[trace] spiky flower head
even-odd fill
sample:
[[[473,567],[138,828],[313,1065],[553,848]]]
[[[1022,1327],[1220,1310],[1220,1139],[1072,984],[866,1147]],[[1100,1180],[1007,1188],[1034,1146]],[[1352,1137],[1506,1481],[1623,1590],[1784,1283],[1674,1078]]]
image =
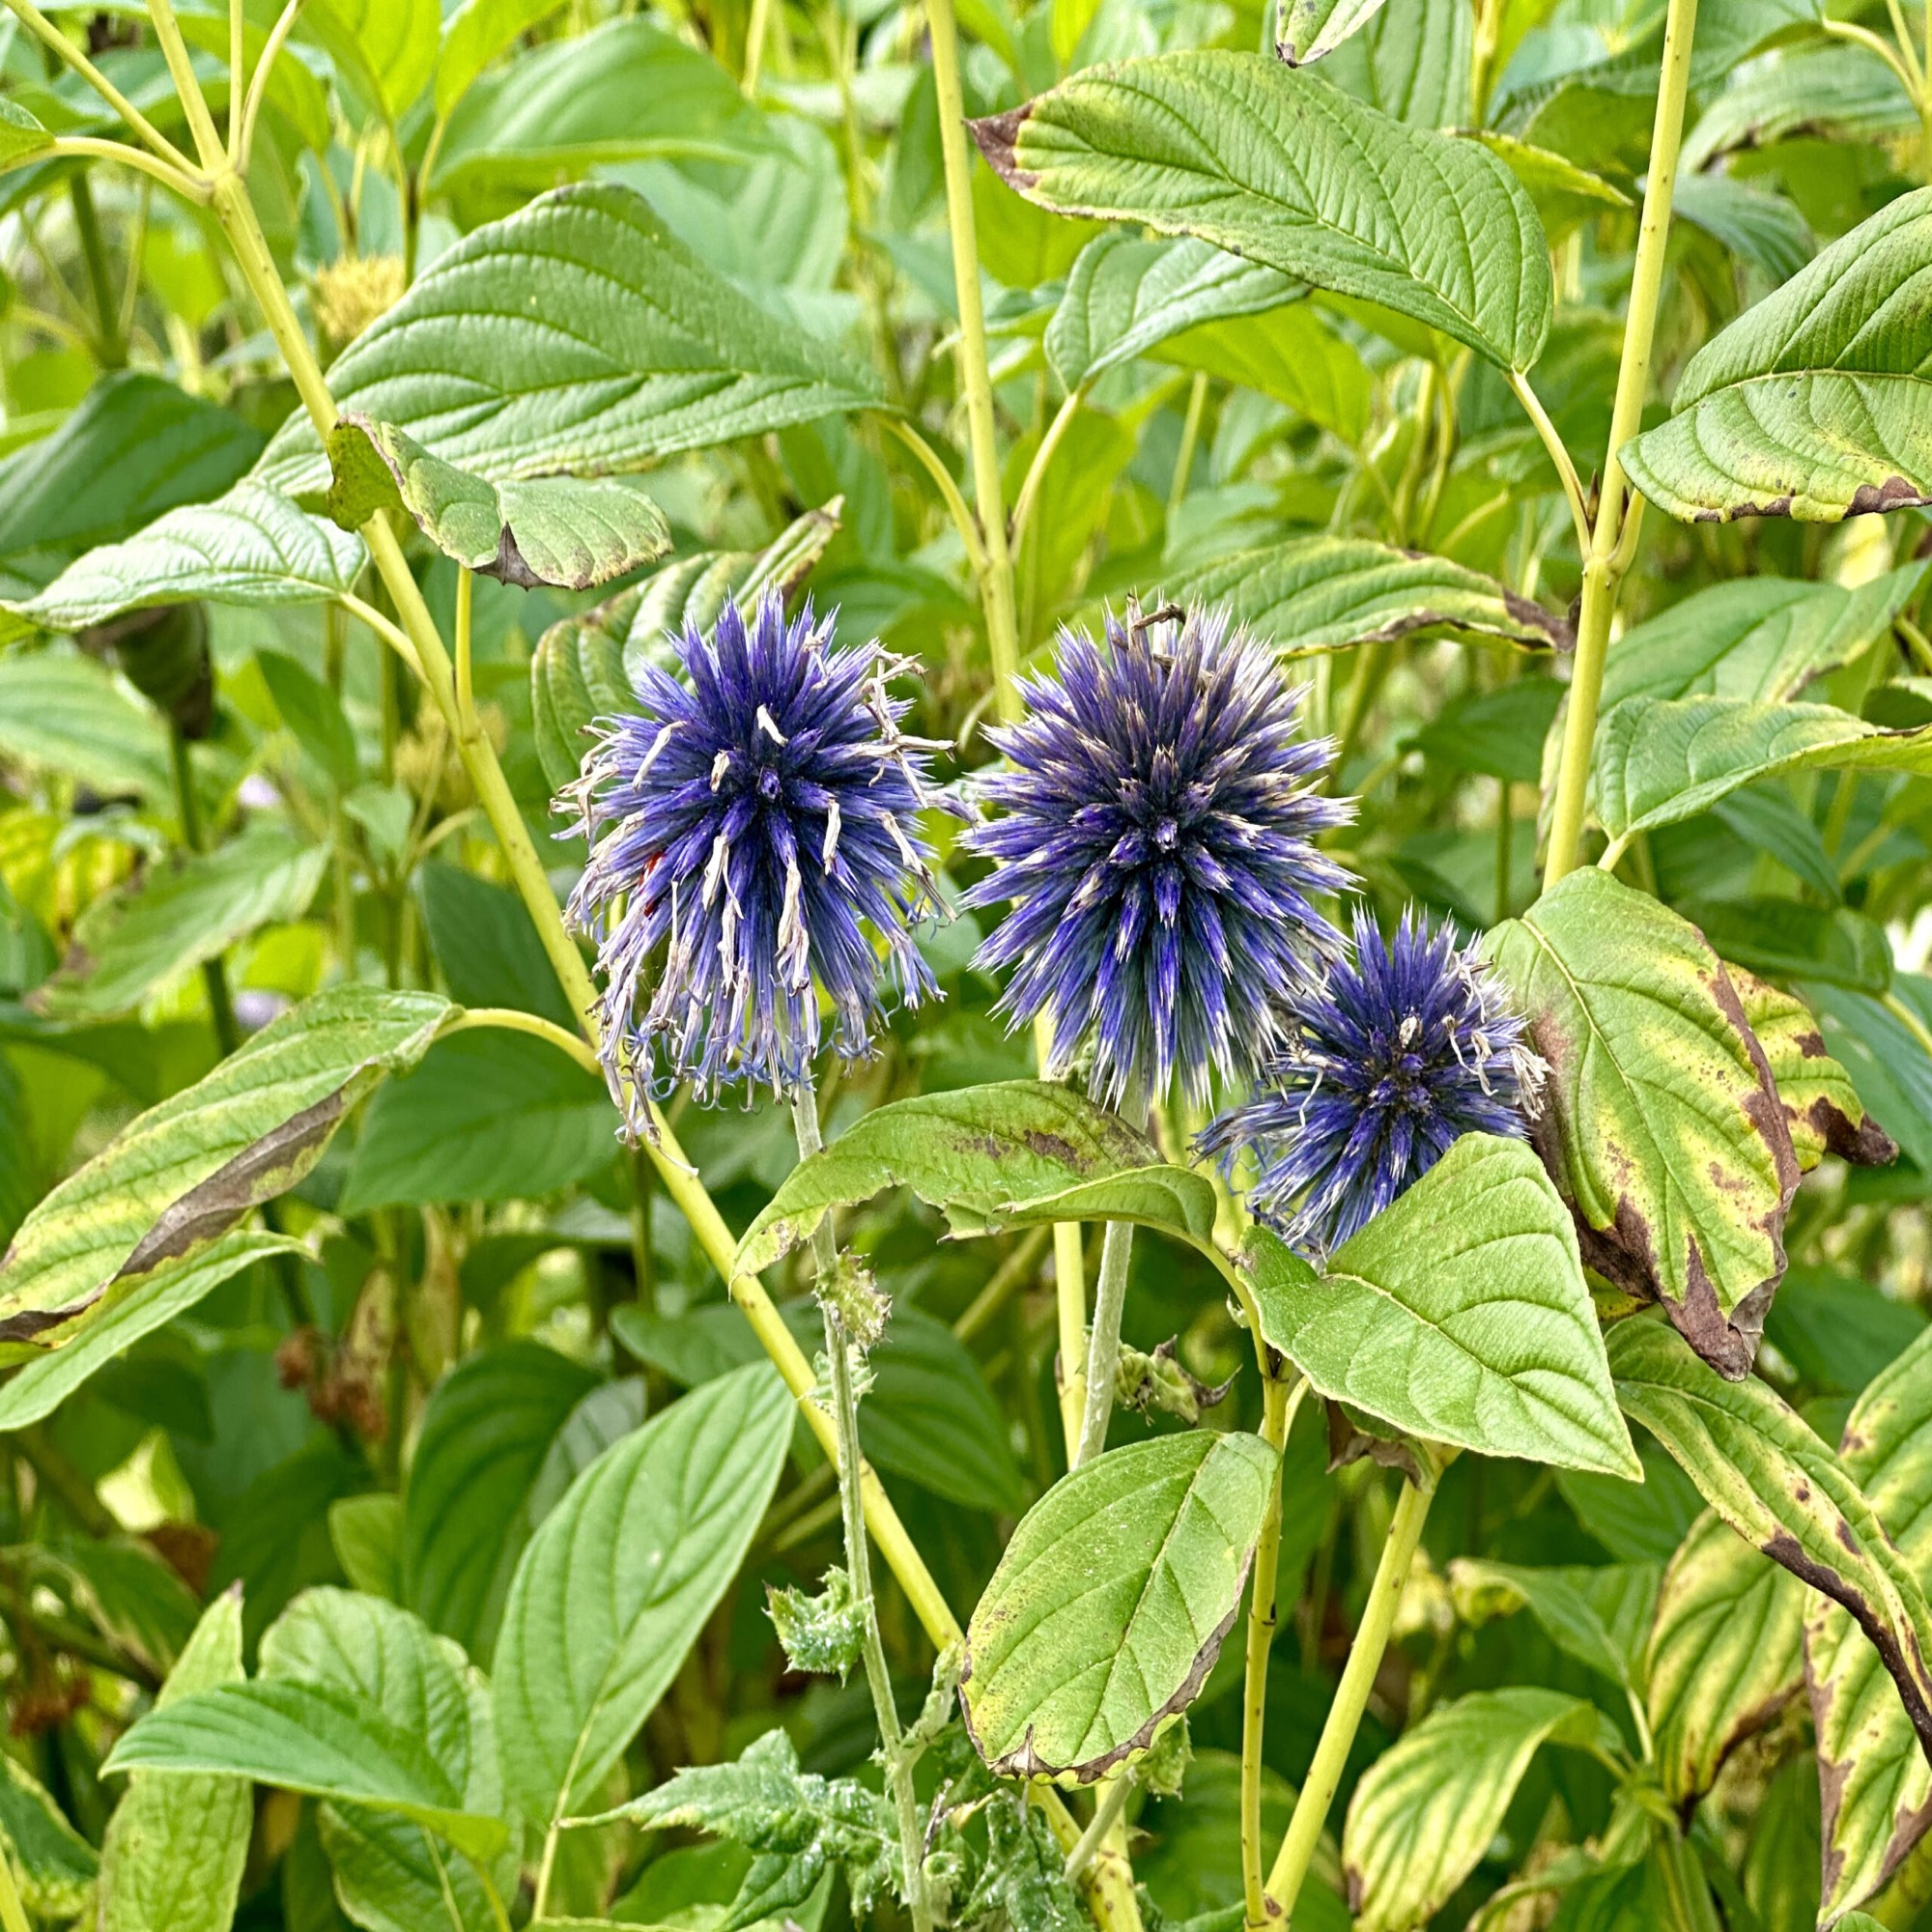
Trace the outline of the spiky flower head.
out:
[[[598,936],[607,1071],[638,1128],[648,1124],[639,1089],[660,1100],[683,1078],[707,1104],[732,1085],[795,1088],[821,1046],[818,987],[834,1009],[836,1046],[849,1058],[867,1051],[887,972],[909,1005],[934,990],[932,976],[912,943],[906,923],[930,905],[929,851],[917,828],[928,776],[923,746],[898,731],[908,705],[888,696],[886,682],[904,667],[877,645],[835,646],[832,620],[815,621],[810,605],[788,623],[776,591],[761,598],[748,619],[727,601],[708,640],[693,623],[675,643],[685,676],[652,666],[639,673],[637,713],[598,721],[597,743],[572,799],[592,854],[568,908],[575,924]]]
[[[1009,763],[980,782],[980,794],[1000,814],[966,834],[968,846],[994,862],[992,871],[966,895],[969,905],[1012,907],[978,953],[979,965],[1012,972],[999,1008],[1016,1025],[1048,1015],[1056,1072],[1092,1045],[1091,1092],[1117,1107],[1126,1095],[1165,1097],[1177,1076],[1195,1104],[1205,1103],[1211,1078],[1249,1071],[1276,1039],[1281,1004],[1340,943],[1315,897],[1346,888],[1350,875],[1312,841],[1352,815],[1352,803],[1322,797],[1313,786],[1333,754],[1330,742],[1297,736],[1301,692],[1286,683],[1275,660],[1214,611],[1171,610],[1106,622],[1104,643],[1063,631],[1056,676],[1023,682],[1029,716],[990,736]]]
[[[1511,1010],[1501,981],[1447,922],[1434,930],[1410,908],[1389,944],[1365,909],[1356,908],[1353,954],[1293,1002],[1292,1031],[1251,1098],[1221,1115],[1202,1137],[1202,1149],[1231,1166],[1242,1148],[1252,1150],[1259,1171],[1249,1205],[1293,1246],[1319,1258],[1347,1240],[1430,1169],[1463,1132],[1481,1131],[1520,1139],[1537,1113],[1546,1067],[1524,1039],[1524,1022]]]

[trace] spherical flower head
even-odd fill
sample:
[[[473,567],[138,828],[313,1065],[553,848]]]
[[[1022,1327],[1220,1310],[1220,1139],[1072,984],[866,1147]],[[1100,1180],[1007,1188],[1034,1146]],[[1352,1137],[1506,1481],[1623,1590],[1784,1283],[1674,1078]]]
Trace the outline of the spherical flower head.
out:
[[[1460,950],[1452,923],[1432,930],[1411,908],[1388,944],[1366,910],[1356,908],[1353,955],[1294,1002],[1292,1030],[1253,1097],[1224,1113],[1202,1136],[1202,1149],[1231,1166],[1241,1149],[1252,1150],[1259,1171],[1249,1206],[1292,1245],[1319,1260],[1356,1233],[1432,1167],[1461,1135],[1477,1130],[1520,1140],[1538,1112],[1545,1065],[1525,1042],[1523,1019],[1509,1009],[1503,984],[1470,946]]]
[[[1000,814],[967,833],[966,843],[994,867],[966,895],[968,904],[1012,908],[977,954],[980,966],[1012,973],[999,1008],[1017,1026],[1044,1013],[1051,1024],[1053,1073],[1092,1047],[1091,1092],[1109,1103],[1167,1096],[1177,1076],[1190,1100],[1204,1105],[1213,1077],[1248,1072],[1277,1038],[1281,1004],[1340,943],[1315,898],[1346,888],[1350,875],[1312,841],[1352,816],[1352,803],[1323,797],[1313,787],[1332,756],[1331,743],[1298,736],[1301,692],[1286,683],[1275,659],[1213,612],[1173,611],[1106,624],[1104,643],[1063,631],[1056,676],[1023,682],[1028,717],[990,736],[1009,763],[980,782],[980,794]]]
[[[838,647],[809,607],[788,622],[774,591],[748,617],[727,601],[708,640],[694,623],[675,643],[685,675],[649,666],[639,673],[637,713],[602,720],[573,800],[592,854],[568,908],[575,924],[598,936],[607,1072],[635,1127],[648,1128],[643,1094],[662,1099],[684,1078],[706,1104],[734,1085],[795,1088],[821,1045],[818,988],[833,1009],[837,1048],[849,1058],[866,1053],[880,1009],[883,973],[912,1005],[935,987],[906,925],[930,904],[929,850],[917,828],[927,778],[924,749],[897,729],[908,705],[887,696],[886,681],[903,667],[874,644]]]

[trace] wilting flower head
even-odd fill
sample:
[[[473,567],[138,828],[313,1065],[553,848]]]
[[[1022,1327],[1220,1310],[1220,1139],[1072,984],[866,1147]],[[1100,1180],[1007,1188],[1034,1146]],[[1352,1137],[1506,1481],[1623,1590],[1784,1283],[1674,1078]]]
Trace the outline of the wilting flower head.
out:
[[[901,668],[876,645],[834,647],[831,620],[815,625],[810,606],[788,623],[777,593],[767,593],[748,620],[727,601],[708,641],[694,624],[676,641],[685,678],[652,666],[640,672],[637,714],[603,720],[574,799],[592,855],[568,909],[575,923],[599,935],[607,1064],[614,1094],[639,1086],[658,1098],[686,1077],[706,1102],[734,1083],[796,1086],[821,1045],[816,981],[836,1011],[836,1045],[848,1057],[865,1053],[880,1002],[879,942],[904,999],[915,1004],[934,983],[905,926],[929,901],[928,851],[917,828],[927,774],[923,747],[897,731],[907,706],[886,695],[885,681]],[[644,976],[661,944],[665,953],[653,982]],[[634,1125],[647,1119],[633,1091]]]
[[[1205,1101],[1210,1076],[1252,1067],[1277,1037],[1280,1004],[1340,942],[1312,900],[1348,885],[1350,875],[1311,841],[1352,816],[1352,804],[1321,797],[1311,787],[1333,753],[1329,742],[1296,737],[1301,692],[1287,685],[1274,659],[1213,612],[1172,612],[1107,623],[1104,644],[1063,631],[1057,677],[1025,681],[1028,718],[990,736],[1010,763],[980,785],[1001,815],[968,833],[967,843],[995,864],[966,896],[971,905],[1010,902],[1011,912],[980,950],[978,964],[1012,972],[999,1008],[1018,1025],[1045,1012],[1053,1030],[1052,1071],[1063,1070],[1091,1039],[1093,1094],[1118,1106],[1125,1095],[1164,1096],[1178,1070],[1189,1098]]]
[[[1353,957],[1293,1002],[1292,1032],[1253,1097],[1219,1117],[1202,1137],[1202,1148],[1230,1165],[1242,1147],[1252,1148],[1260,1170],[1250,1202],[1257,1214],[1297,1247],[1321,1256],[1348,1239],[1431,1168],[1462,1133],[1481,1131],[1520,1139],[1537,1112],[1545,1065],[1525,1043],[1523,1020],[1509,1010],[1501,982],[1447,923],[1432,932],[1412,909],[1404,916],[1392,945],[1385,942],[1368,911],[1356,908]]]

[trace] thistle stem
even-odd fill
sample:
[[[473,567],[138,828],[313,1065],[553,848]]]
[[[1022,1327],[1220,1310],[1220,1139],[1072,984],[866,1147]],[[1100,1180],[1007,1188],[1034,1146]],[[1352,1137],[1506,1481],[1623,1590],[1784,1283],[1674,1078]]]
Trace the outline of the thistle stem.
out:
[[[1121,1325],[1128,1278],[1134,1229],[1131,1222],[1117,1220],[1106,1223],[1091,1332],[1087,1345],[1085,1399],[1080,1435],[1069,1466],[1081,1467],[1103,1452],[1114,1404],[1121,1341]]]
[[[1591,543],[1585,557],[1577,638],[1544,882],[1546,891],[1577,866],[1606,652],[1620,586],[1631,558],[1621,553],[1627,485],[1619,452],[1641,427],[1664,270],[1698,0],[1669,0],[1652,144],[1610,430]]]
[[[1290,1922],[1388,1642],[1396,1613],[1434,1493],[1405,1481],[1364,1611],[1308,1773],[1264,1889],[1264,1912],[1279,1925]]]
[[[1065,1860],[1065,1876],[1069,1882],[1077,1880],[1090,1866],[1115,1825],[1121,1818],[1134,1786],[1133,1776],[1122,1770],[1109,1779],[1098,1797],[1094,1816]]]
[[[853,1346],[829,1292],[838,1263],[836,1236],[829,1211],[812,1232],[811,1246],[823,1322],[836,1435],[836,1455],[848,1576],[862,1629],[862,1656],[881,1740],[881,1756],[897,1817],[907,1902],[916,1932],[930,1932],[931,1918],[923,1874],[923,1846],[912,1778],[876,1613],[861,1484],[857,1398],[852,1372]],[[819,1152],[822,1146],[813,1086],[809,1074],[801,1077],[792,1094],[793,1122],[801,1162]]]

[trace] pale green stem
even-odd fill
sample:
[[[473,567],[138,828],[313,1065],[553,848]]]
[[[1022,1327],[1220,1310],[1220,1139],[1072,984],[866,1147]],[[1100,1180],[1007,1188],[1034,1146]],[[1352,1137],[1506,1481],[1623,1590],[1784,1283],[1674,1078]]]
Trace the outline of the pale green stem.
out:
[[[1166,509],[1170,535],[1173,521],[1184,498],[1194,464],[1208,391],[1208,379],[1206,371],[1196,371],[1191,380],[1181,437],[1171,480]]]
[[[1428,1512],[1432,1493],[1405,1481],[1358,1629],[1315,1754],[1267,1881],[1265,1910],[1275,1924],[1288,1925],[1318,1844],[1383,1657]]]
[[[273,67],[301,11],[303,0],[288,0],[265,43],[261,60],[247,90],[234,160],[237,169],[245,174],[250,159],[255,126]],[[426,186],[429,177],[429,158],[426,155],[422,179]],[[438,121],[439,133],[442,124]]]
[[[1076,387],[1063,401],[1031,462],[1015,502],[1011,520],[1010,542],[1012,551],[1016,554],[1022,542],[1047,470],[1065,434],[1084,398],[1084,388]]]
[[[148,12],[178,95],[182,100],[203,167],[212,170],[225,159],[225,151],[193,69],[191,57],[180,31],[170,0],[148,0]]]
[[[1098,1797],[1093,1818],[1066,1858],[1064,1873],[1068,1882],[1076,1881],[1090,1866],[1122,1815],[1134,1787],[1133,1776],[1123,1771],[1109,1779]]]
[[[747,31],[747,39],[742,82],[742,91],[747,100],[756,98],[765,41],[768,37],[771,0],[753,0]]]
[[[1626,481],[1619,453],[1638,430],[1649,385],[1655,333],[1663,277],[1698,0],[1669,0],[1653,139],[1608,442],[1591,545],[1585,558],[1577,638],[1544,882],[1547,890],[1575,868],[1579,859],[1586,795],[1611,625],[1627,558],[1620,557]]]
[[[852,1345],[831,1294],[838,1264],[837,1239],[829,1212],[814,1228],[811,1243],[823,1322],[836,1434],[836,1453],[848,1576],[862,1629],[862,1656],[881,1740],[881,1757],[897,1817],[908,1906],[916,1932],[930,1932],[931,1918],[923,1873],[923,1835],[920,1828],[912,1772],[895,1705],[872,1591],[869,1551],[861,1487],[857,1399],[852,1372]],[[813,1087],[808,1074],[800,1079],[791,1095],[794,1129],[802,1162],[819,1152],[822,1145]]]
[[[1081,1431],[1070,1467],[1080,1467],[1103,1453],[1114,1404],[1121,1341],[1121,1326],[1132,1252],[1133,1223],[1116,1219],[1106,1224],[1085,1366],[1086,1385]]]
[[[114,87],[80,48],[62,35],[30,0],[5,0],[5,5],[59,57],[92,86],[132,130],[144,140],[156,156],[190,177],[194,173],[193,163]]]
[[[11,1848],[0,1844],[0,1932],[32,1932],[14,1875]]]

